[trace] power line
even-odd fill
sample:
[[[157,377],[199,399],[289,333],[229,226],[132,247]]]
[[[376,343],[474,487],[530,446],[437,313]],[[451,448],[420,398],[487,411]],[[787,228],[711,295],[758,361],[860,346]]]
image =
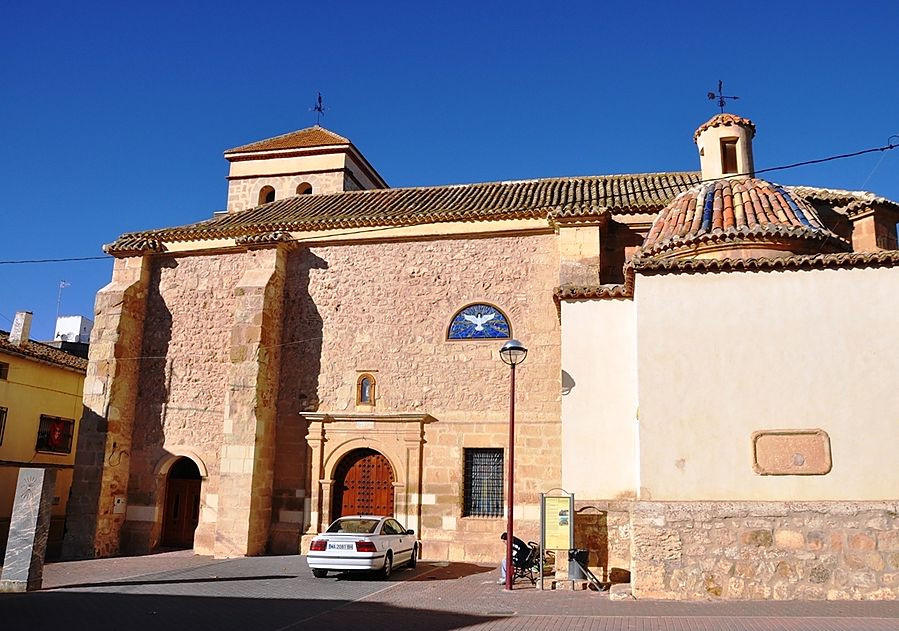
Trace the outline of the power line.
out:
[[[93,257],[76,257],[70,258],[48,259],[15,260],[0,261],[0,264],[21,264],[44,263],[71,262],[95,260],[109,260],[110,256],[95,256]]]
[[[899,135],[891,135],[886,145],[867,149],[779,166],[757,169],[753,172],[735,173],[722,177],[698,180],[697,185],[735,177],[750,176],[775,171],[791,169],[800,167],[854,157],[876,152],[885,152],[899,147]],[[0,261],[0,265],[75,262],[97,260],[109,260],[110,256],[96,256],[92,257],[81,257],[49,259],[11,260]],[[396,224],[398,225],[377,226],[345,231],[327,235],[329,239],[363,233],[394,229],[418,224]],[[554,208],[557,204],[544,206],[536,206],[531,210],[540,210]],[[317,240],[319,237],[300,237],[296,241],[304,241]],[[584,198],[581,202],[589,202],[594,200]]]

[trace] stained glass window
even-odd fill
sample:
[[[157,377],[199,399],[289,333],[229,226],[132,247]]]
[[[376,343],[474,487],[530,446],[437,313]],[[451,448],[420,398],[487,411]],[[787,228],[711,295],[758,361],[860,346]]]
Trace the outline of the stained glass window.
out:
[[[479,303],[470,305],[460,310],[453,318],[450,325],[447,337],[452,340],[473,339],[506,339],[511,337],[509,322],[504,314],[492,305]]]

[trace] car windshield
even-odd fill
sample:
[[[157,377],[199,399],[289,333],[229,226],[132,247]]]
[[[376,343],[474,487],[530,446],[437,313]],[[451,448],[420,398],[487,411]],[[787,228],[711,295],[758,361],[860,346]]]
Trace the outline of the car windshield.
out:
[[[336,521],[328,528],[327,532],[331,533],[370,534],[374,533],[380,520],[374,519],[363,519],[357,518],[355,519],[343,519]]]

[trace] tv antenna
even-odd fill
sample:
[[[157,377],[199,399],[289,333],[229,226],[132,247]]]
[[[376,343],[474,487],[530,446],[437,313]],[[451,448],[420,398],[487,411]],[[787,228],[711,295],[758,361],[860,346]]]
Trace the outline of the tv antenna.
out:
[[[708,100],[717,100],[717,104],[723,114],[726,103],[726,99],[739,100],[739,96],[729,96],[723,94],[723,81],[719,80],[718,83],[718,90],[717,94],[714,92],[708,92],[707,95]]]
[[[56,314],[57,321],[58,321],[60,313],[61,300],[63,288],[64,289],[71,286],[71,283],[64,280],[60,280],[58,286],[58,292]]]
[[[322,94],[318,91],[316,101],[314,105],[310,110],[316,112],[316,125],[320,124],[320,119],[325,113],[326,109],[323,104]]]

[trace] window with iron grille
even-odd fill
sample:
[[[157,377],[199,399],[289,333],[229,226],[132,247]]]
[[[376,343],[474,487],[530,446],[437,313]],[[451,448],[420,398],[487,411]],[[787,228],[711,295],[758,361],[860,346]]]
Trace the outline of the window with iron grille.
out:
[[[503,513],[503,450],[491,448],[471,448],[465,450],[464,506],[462,516],[493,517],[501,517]]]
[[[2,445],[5,430],[5,426],[7,415],[7,408],[3,407],[0,407],[0,445]]]
[[[45,415],[41,415],[36,445],[35,450],[41,452],[45,452],[67,454],[71,452],[74,430],[74,420]]]

